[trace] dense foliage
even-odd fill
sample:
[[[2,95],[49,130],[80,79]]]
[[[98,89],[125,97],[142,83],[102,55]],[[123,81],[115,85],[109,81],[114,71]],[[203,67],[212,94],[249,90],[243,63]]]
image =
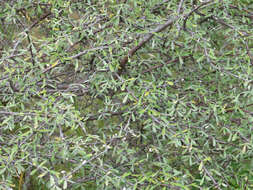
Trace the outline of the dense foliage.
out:
[[[0,155],[0,189],[161,189],[225,189],[253,189],[253,52],[253,0],[69,0],[0,0]]]

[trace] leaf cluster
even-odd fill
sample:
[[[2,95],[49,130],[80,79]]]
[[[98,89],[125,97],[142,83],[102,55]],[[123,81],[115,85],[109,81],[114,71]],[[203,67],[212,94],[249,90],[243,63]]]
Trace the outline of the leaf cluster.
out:
[[[253,149],[252,134],[253,112],[253,29],[252,25],[253,13],[253,3],[249,0],[211,0],[207,1],[189,0],[148,0],[38,0],[34,1],[26,0],[13,1],[1,0],[0,6],[0,189],[161,189],[239,189],[252,189],[253,185]]]

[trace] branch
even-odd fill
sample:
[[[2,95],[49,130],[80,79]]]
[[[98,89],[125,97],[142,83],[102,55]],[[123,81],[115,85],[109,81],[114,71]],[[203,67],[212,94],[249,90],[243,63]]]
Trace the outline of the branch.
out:
[[[204,163],[203,164],[203,170],[206,175],[212,180],[213,184],[214,185],[216,189],[221,190],[221,189],[219,185],[208,170],[205,166]],[[195,158],[200,162],[202,162],[204,161],[201,161],[197,155],[195,154],[194,153]]]
[[[150,40],[151,40],[155,33],[161,32],[162,31],[167,28],[167,27],[171,25],[180,18],[180,16],[176,16],[176,17],[168,19],[165,24],[160,25],[156,28],[147,34],[141,42],[136,46],[131,49],[130,50],[126,56],[120,61],[120,68],[117,73],[120,75],[122,74],[122,72],[126,70],[126,63],[128,62],[129,58],[133,56],[137,51],[138,50],[142,47]],[[204,2],[197,7],[193,9],[190,13],[182,15],[185,19],[184,28],[186,24],[186,22],[189,17],[193,12],[210,3],[214,1],[213,0],[209,0],[209,1]]]
[[[179,61],[179,58],[175,58],[177,59],[169,60],[164,64],[163,63],[149,68],[143,71],[142,74],[149,72],[153,71],[152,70],[160,68],[168,64],[170,64],[175,63]],[[187,58],[191,56],[185,56],[181,58],[185,59]]]
[[[29,49],[31,56],[32,65],[35,66],[35,61],[33,52],[32,48],[32,44],[33,45],[30,37],[29,32],[26,32],[29,45]]]
[[[53,13],[49,12],[47,13],[40,18],[36,21],[30,26],[28,27],[27,31],[29,31],[34,27],[40,22],[45,19]]]
[[[28,34],[29,31],[38,24],[40,24],[38,23],[45,19],[50,15],[53,13],[49,12],[47,13],[40,18],[27,28],[23,31],[24,33]],[[14,45],[13,51],[11,55],[12,57],[16,51],[16,49],[18,46],[22,41],[22,39],[21,39],[17,41]]]
[[[89,52],[92,51],[100,50],[109,48],[109,46],[99,46],[101,47],[97,47],[85,50],[77,54],[70,57],[67,57],[66,60],[70,60],[75,59],[79,57],[84,55]],[[46,68],[42,73],[43,74],[49,71],[55,67],[61,64],[62,63],[60,59],[58,60],[52,65]]]
[[[154,35],[154,34],[162,31],[167,28],[167,27],[171,25],[181,17],[177,16],[173,18],[170,18],[165,24],[161,25],[160,25],[156,28],[147,34],[141,42],[136,46],[131,49],[128,53],[120,62],[120,69],[118,70],[118,74],[121,75],[124,70],[125,72],[125,66],[129,59],[131,57],[135,54],[137,50],[138,50],[148,42]]]
[[[187,21],[191,15],[195,12],[196,12],[202,7],[212,2],[213,2],[213,0],[209,0],[209,1],[204,2],[200,4],[200,5],[195,8],[190,12],[187,14],[184,20],[183,27],[184,30],[187,31],[186,24]]]

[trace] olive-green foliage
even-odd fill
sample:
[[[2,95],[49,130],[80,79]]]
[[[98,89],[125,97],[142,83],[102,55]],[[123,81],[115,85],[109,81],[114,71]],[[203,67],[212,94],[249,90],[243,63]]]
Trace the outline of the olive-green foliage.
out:
[[[34,1],[26,0],[13,1],[1,0],[0,6],[0,189],[141,189],[253,189],[253,149],[252,134],[253,112],[253,29],[252,25],[253,13],[253,5],[251,0],[211,0],[207,1],[191,0],[179,1],[145,0],[38,0]],[[128,52],[142,42],[150,32],[172,18],[176,19],[168,27],[158,32],[132,54]],[[129,56],[128,61],[122,65],[122,61],[125,56]]]

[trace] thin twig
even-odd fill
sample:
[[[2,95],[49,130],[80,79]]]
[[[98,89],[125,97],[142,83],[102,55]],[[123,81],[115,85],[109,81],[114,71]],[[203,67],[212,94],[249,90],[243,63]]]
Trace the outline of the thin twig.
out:
[[[184,0],[181,0],[178,7],[177,12],[178,16],[182,11],[182,5],[183,7]]]
[[[47,13],[40,18],[27,28],[22,32],[23,34],[23,32],[26,33],[28,32],[33,28],[40,22],[45,19],[53,13],[49,12]],[[13,55],[16,51],[16,49],[18,46],[23,40],[24,39],[21,39],[17,41],[14,45],[13,51],[11,55],[12,57]]]
[[[47,13],[41,17],[26,29],[26,31],[29,31],[33,28],[38,24],[40,24],[38,23],[45,19],[53,13],[49,12]]]
[[[69,59],[75,59],[91,51],[93,51],[105,49],[109,48],[109,46],[107,45],[106,46],[102,46],[89,49],[79,53],[68,58]]]
[[[175,63],[179,61],[179,58],[175,58],[177,59],[167,61],[165,64],[160,64],[147,69],[142,72],[142,74],[149,72],[151,72],[151,71],[162,67],[169,64]],[[181,57],[184,59],[190,57],[188,56],[183,56],[185,57]]]
[[[32,65],[35,66],[34,53],[33,55],[32,45],[33,45],[28,31],[26,31],[28,41],[29,45],[29,49],[31,56]]]
[[[192,14],[197,11],[204,6],[212,2],[213,2],[213,0],[209,0],[209,1],[204,2],[200,4],[200,5],[196,7],[185,16],[183,26],[183,28],[186,32],[187,30],[186,25],[187,21]]]
[[[102,50],[102,49],[106,49],[110,46],[99,46],[101,47],[97,47],[85,50],[77,54],[67,58],[66,60],[70,60],[75,59],[82,56],[91,51]],[[43,74],[49,71],[55,67],[56,67],[62,63],[59,59],[58,61],[54,62],[56,63],[52,65],[45,69],[42,73]]]
[[[248,56],[250,60],[250,63],[253,67],[253,57],[251,53],[248,45],[248,41],[245,41],[246,49]]]
[[[105,150],[95,155],[91,158],[88,160],[86,160],[86,159],[82,161],[82,163],[73,169],[69,174],[64,177],[65,181],[66,180],[80,169],[85,165],[89,163],[100,156],[104,154],[108,151],[108,147],[106,146]]]
[[[208,170],[207,169],[204,164],[203,162],[203,168],[204,172],[212,181],[214,185],[218,190],[222,190],[219,185]],[[202,162],[197,155],[194,155],[196,159],[200,162]]]

